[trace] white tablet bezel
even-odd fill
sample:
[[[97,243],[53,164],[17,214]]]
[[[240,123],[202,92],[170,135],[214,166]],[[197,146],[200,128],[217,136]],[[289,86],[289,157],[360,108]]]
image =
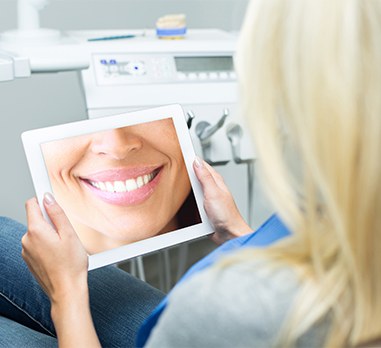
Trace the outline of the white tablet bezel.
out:
[[[170,118],[172,119],[183,154],[183,156],[201,219],[201,223],[156,236],[89,256],[89,270],[98,268],[149,253],[213,233],[212,227],[203,208],[203,192],[193,169],[193,162],[196,157],[182,107],[178,103],[154,108],[130,112],[112,116],[70,123],[27,131],[22,134],[22,140],[37,198],[42,211],[45,218],[50,221],[42,204],[44,193],[53,191],[51,185],[42,151],[41,144],[52,141],[117,128]]]

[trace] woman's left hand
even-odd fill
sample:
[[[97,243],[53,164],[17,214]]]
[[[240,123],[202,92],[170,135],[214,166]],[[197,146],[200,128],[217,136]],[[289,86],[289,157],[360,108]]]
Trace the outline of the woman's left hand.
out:
[[[195,173],[202,187],[204,198],[204,206],[206,213],[214,227],[215,233],[211,236],[212,240],[218,244],[221,244],[230,239],[238,237],[251,232],[252,230],[249,225],[245,222],[235,203],[232,195],[228,189],[221,175],[207,163],[201,159],[197,158],[194,163],[194,167]]]
[[[49,297],[53,304],[61,302],[65,302],[75,293],[87,292],[87,278],[88,258],[87,254],[69,221],[62,209],[56,202],[51,194],[46,194],[44,200],[44,206],[54,226],[54,227],[45,220],[37,202],[36,198],[31,199],[26,202],[28,229],[22,240],[22,255],[30,270],[33,274]]]

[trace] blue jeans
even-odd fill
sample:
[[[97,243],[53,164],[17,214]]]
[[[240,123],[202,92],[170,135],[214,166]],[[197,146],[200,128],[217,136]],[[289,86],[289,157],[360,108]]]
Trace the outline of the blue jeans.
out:
[[[53,347],[57,346],[55,331],[50,315],[50,301],[29,271],[21,256],[21,238],[26,231],[26,227],[8,218],[0,217],[0,347]],[[142,323],[163,298],[165,294],[114,266],[109,266],[89,272],[88,282],[89,286],[91,311],[95,327],[103,347],[134,347],[136,334]]]

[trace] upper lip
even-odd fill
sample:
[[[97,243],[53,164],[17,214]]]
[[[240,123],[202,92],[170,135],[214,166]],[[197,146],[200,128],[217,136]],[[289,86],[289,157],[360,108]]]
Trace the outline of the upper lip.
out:
[[[157,170],[161,169],[161,166],[141,166],[137,167],[121,168],[109,169],[100,171],[84,176],[80,176],[81,179],[84,180],[96,182],[99,181],[124,181],[130,179],[136,179],[137,177],[149,174]]]

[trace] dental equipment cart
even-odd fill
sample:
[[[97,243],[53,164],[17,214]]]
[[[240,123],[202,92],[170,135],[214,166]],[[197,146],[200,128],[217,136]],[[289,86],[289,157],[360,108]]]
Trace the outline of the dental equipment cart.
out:
[[[236,35],[215,29],[189,30],[183,40],[162,40],[157,38],[154,31],[135,30],[129,31],[130,39],[107,39],[127,34],[120,31],[73,31],[68,34],[88,47],[91,55],[90,67],[80,73],[89,118],[102,117],[127,111],[174,103],[181,104],[188,117],[188,124],[196,151],[202,157],[216,168],[223,176],[236,199],[240,210],[245,213],[250,224],[253,199],[254,157],[253,148],[238,108],[237,78],[234,69],[233,57],[236,46]],[[98,38],[104,39],[89,42],[88,38]]]

